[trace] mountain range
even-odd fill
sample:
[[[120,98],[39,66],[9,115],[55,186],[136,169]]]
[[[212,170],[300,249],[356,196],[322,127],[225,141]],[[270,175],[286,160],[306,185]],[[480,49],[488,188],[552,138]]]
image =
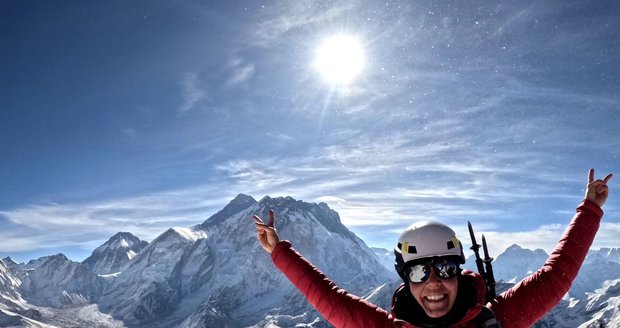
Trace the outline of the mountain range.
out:
[[[341,223],[339,215],[324,203],[308,203],[288,197],[272,198],[267,196],[258,201],[248,195],[240,194],[220,211],[196,226],[169,228],[148,244],[128,232],[119,232],[98,248],[83,262],[72,261],[62,254],[51,255],[25,263],[17,263],[8,257],[0,260],[0,327],[177,327],[330,327],[273,265],[269,256],[258,244],[251,218],[253,213],[266,218],[269,209],[274,209],[277,216],[277,228],[281,238],[293,241],[294,247],[340,286],[388,310],[393,292],[400,282],[392,266],[392,251],[371,248]],[[618,309],[620,299],[620,249],[602,249],[590,252],[573,287],[562,303],[538,323],[537,327],[598,327],[602,324],[608,327],[620,327]],[[547,256],[543,250],[529,250],[513,245],[494,261],[496,279],[510,285],[541,266]]]

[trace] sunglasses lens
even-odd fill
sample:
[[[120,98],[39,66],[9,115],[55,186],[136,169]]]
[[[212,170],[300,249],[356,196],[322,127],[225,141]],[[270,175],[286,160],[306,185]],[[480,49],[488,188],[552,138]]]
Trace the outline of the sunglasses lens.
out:
[[[443,260],[445,261],[436,262],[434,266],[439,277],[443,279],[448,279],[456,276],[457,274],[458,264],[456,263],[452,260]]]
[[[429,277],[431,272],[430,267],[429,265],[418,264],[411,267],[410,266],[409,273],[409,281],[413,283],[420,283],[426,281]]]
[[[419,264],[411,266],[408,270],[408,274],[409,282],[414,283],[420,283],[425,282],[429,278],[432,271],[431,268],[435,268],[436,275],[442,279],[447,279],[455,277],[457,275],[459,266],[457,262],[452,259],[441,259],[423,264]]]

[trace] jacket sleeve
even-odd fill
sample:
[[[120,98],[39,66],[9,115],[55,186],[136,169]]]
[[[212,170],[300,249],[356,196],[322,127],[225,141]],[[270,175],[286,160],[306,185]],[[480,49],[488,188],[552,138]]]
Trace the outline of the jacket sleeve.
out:
[[[280,241],[271,253],[272,259],[277,268],[287,277],[300,292],[304,294],[309,303],[315,307],[327,321],[336,327],[394,327],[392,316],[384,310],[336,286],[331,280],[293,249],[289,241]]]
[[[599,227],[603,212],[599,206],[585,199],[577,208],[577,212],[558,243],[546,262],[540,269],[497,297],[490,305],[504,328],[521,327],[529,327],[541,318],[560,302],[563,297],[569,290],[585,258]]]

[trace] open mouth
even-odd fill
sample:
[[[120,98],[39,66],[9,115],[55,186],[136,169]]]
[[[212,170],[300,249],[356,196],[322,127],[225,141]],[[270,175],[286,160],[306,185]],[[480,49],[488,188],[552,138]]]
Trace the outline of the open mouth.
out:
[[[424,296],[425,301],[436,302],[441,301],[446,298],[446,294],[433,294]]]

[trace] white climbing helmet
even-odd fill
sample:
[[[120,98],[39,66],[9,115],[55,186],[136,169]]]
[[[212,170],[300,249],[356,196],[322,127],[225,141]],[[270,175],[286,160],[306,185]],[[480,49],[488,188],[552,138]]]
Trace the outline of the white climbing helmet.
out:
[[[465,263],[465,259],[462,248],[461,242],[457,239],[454,231],[449,227],[441,223],[430,221],[422,221],[409,226],[400,236],[394,252],[396,258],[395,263],[396,272],[404,279],[404,270],[408,262],[416,261],[422,259],[447,256],[454,256],[461,264]]]

